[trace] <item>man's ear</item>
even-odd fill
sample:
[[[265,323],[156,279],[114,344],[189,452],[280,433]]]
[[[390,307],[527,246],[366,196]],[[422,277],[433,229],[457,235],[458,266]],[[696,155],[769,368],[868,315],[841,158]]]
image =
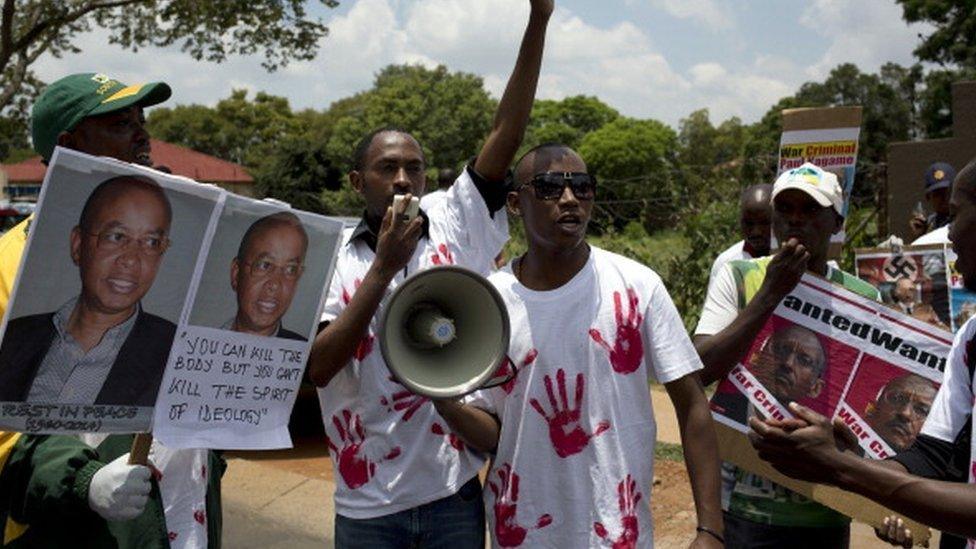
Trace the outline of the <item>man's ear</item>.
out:
[[[824,384],[823,379],[817,379],[812,386],[808,394],[808,398],[817,398],[823,390]]]
[[[79,265],[80,259],[80,251],[82,236],[81,230],[79,226],[75,226],[72,230],[69,238],[70,250],[70,254],[72,261],[76,266]]]
[[[236,256],[232,261],[231,265],[230,276],[230,281],[232,289],[236,294],[237,290],[237,281],[240,267],[238,258]]]
[[[73,138],[72,134],[66,131],[62,131],[57,135],[55,143],[58,146],[69,148],[71,148]]]
[[[865,419],[869,419],[873,417],[876,412],[876,406],[875,402],[871,402],[866,405],[864,415]]]
[[[363,176],[358,170],[354,170],[349,172],[348,176],[351,186],[358,192],[362,194],[363,192]]]
[[[509,191],[506,196],[506,204],[508,213],[517,217],[521,217],[521,210],[519,200],[519,191]]]

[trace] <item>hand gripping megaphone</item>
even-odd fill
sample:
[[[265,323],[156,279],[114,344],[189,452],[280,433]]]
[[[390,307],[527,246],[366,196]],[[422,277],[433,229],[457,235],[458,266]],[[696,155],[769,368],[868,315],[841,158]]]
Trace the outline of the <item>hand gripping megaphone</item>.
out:
[[[421,271],[404,281],[391,296],[384,311],[379,333],[380,347],[387,366],[398,381],[414,393],[434,398],[456,397],[483,387],[493,378],[506,359],[510,335],[510,324],[505,305],[499,293],[485,278],[470,270],[455,266],[442,266]],[[493,385],[508,381],[504,379]]]

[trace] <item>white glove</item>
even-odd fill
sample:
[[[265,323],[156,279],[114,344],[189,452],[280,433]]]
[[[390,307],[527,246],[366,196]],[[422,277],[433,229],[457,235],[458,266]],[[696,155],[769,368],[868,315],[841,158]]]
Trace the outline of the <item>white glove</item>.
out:
[[[129,454],[126,453],[100,469],[92,476],[88,494],[88,502],[91,509],[107,520],[130,520],[140,515],[147,502],[151,487],[151,471],[146,465],[128,465]]]

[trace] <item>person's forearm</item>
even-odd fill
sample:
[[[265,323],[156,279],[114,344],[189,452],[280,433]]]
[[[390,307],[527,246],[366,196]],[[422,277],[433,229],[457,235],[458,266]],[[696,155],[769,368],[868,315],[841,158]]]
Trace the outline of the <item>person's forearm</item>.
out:
[[[434,406],[443,419],[447,422],[452,431],[459,436],[469,446],[478,451],[486,453],[494,453],[498,443],[500,432],[500,426],[497,419],[486,411],[471,405],[467,405],[451,400],[434,400]]]
[[[779,303],[780,299],[760,290],[747,306],[743,308],[733,322],[720,332],[709,336],[695,336],[694,345],[704,366],[700,376],[703,383],[709,385],[725,377],[747,352],[755,338]]]
[[[360,342],[364,336],[392,278],[391,273],[384,273],[382,269],[374,263],[364,277],[360,285],[345,308],[328,326],[317,335],[312,345],[309,360],[309,377],[316,387],[325,387],[337,373],[350,362]]]
[[[681,387],[667,387],[676,409],[684,455],[691,485],[699,525],[719,533],[723,531],[722,511],[720,501],[721,489],[719,452],[708,404],[697,377],[692,375],[677,381],[685,385]]]
[[[499,103],[494,117],[492,129],[477,159],[474,167],[476,172],[489,181],[502,181],[523,139],[529,120],[536,92],[543,55],[545,36],[549,15],[532,10],[523,38],[516,63],[505,90]]]
[[[858,493],[881,504],[898,513],[932,527],[971,538],[976,537],[976,485],[923,479],[900,470],[903,466],[896,468],[885,462],[863,459],[846,452],[839,456],[837,466],[837,484],[840,488]]]

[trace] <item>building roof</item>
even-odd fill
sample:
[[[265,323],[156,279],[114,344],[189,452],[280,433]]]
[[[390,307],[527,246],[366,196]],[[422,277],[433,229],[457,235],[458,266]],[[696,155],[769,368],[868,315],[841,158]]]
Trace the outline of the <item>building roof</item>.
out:
[[[152,156],[155,165],[169,168],[173,174],[188,177],[198,181],[212,183],[253,183],[253,179],[243,166],[192,150],[188,148],[151,138]],[[40,157],[36,156],[16,164],[0,165],[0,169],[6,172],[8,181],[12,183],[42,183],[45,172],[45,167]]]

